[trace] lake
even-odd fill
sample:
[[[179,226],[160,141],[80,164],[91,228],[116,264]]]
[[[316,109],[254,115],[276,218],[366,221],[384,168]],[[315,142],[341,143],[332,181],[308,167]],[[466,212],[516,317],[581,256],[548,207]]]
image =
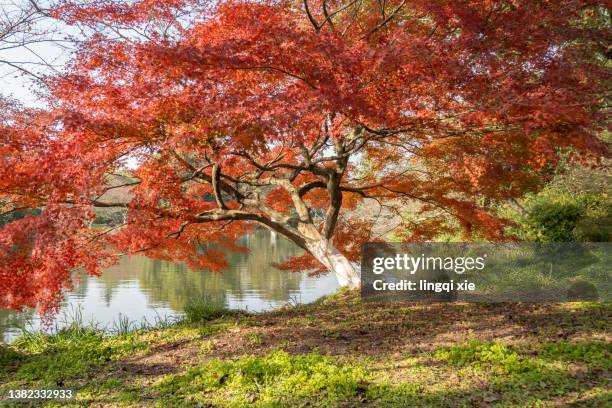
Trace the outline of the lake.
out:
[[[271,265],[301,254],[302,250],[283,238],[262,229],[242,238],[241,243],[248,248],[248,252],[235,252],[226,254],[230,266],[222,272],[190,271],[182,264],[155,260],[142,256],[124,256],[117,265],[110,267],[99,277],[89,277],[82,273],[73,290],[67,293],[60,312],[53,325],[60,328],[67,318],[80,312],[85,323],[94,322],[101,327],[112,329],[120,317],[136,323],[147,321],[151,323],[160,318],[179,318],[186,304],[194,299],[205,298],[229,308],[258,312],[273,309],[287,304],[308,303],[337,290],[338,284],[334,275],[310,276],[305,272],[278,271]],[[22,327],[32,330],[41,328],[40,318],[32,311],[19,312],[0,310],[0,340],[6,342],[14,340],[21,332]]]

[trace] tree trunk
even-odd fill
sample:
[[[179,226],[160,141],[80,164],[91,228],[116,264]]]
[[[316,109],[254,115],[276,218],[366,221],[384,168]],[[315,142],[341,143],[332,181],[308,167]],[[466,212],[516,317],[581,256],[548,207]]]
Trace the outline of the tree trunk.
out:
[[[350,288],[357,288],[360,284],[360,277],[359,272],[355,266],[340,252],[327,240],[323,238],[317,241],[307,241],[306,245],[311,254],[320,262],[327,267],[329,271],[335,274],[339,284],[342,286],[347,286]]]

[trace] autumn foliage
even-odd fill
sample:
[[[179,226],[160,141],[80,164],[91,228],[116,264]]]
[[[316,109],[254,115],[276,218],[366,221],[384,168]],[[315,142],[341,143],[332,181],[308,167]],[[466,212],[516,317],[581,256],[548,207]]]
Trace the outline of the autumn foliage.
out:
[[[236,249],[236,239],[256,225],[275,230],[306,250],[306,256],[285,265],[297,268],[322,267],[344,275],[355,285],[353,265],[362,242],[381,238],[371,232],[379,217],[362,217],[358,209],[368,205],[391,220],[398,240],[429,240],[444,232],[462,230],[465,238],[504,239],[506,221],[491,214],[490,205],[518,197],[541,186],[563,153],[571,151],[574,158],[606,153],[595,136],[607,127],[604,105],[610,73],[604,61],[610,36],[609,27],[591,23],[610,1],[387,0],[271,1],[105,0],[93,2],[64,2],[54,12],[55,17],[82,28],[88,35],[64,74],[47,78],[49,110],[29,111],[12,106],[3,110],[0,146],[0,211],[39,207],[42,212],[6,224],[0,232],[0,307],[36,306],[51,311],[61,298],[61,289],[71,286],[71,270],[82,266],[95,275],[121,253],[144,253],[157,258],[184,261],[194,268],[221,269],[224,263],[220,246]],[[108,230],[92,229],[95,207],[126,209],[127,217],[123,225]],[[130,187],[129,199],[119,203],[108,199],[109,190]],[[119,172],[130,180],[121,186],[111,181]]]

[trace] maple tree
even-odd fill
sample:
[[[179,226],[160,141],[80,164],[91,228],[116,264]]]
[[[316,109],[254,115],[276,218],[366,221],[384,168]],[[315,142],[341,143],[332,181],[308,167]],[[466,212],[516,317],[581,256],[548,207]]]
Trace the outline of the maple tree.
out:
[[[335,273],[343,283],[355,286],[360,280],[356,267],[361,243],[382,239],[371,231],[380,217],[364,217],[355,209],[374,205],[372,213],[392,217],[397,240],[429,240],[444,232],[462,230],[465,238],[503,239],[506,222],[490,212],[490,203],[513,199],[541,185],[565,148],[584,155],[600,155],[606,151],[595,135],[607,126],[604,106],[609,72],[604,60],[610,35],[608,26],[580,24],[588,15],[611,5],[609,1],[388,0],[222,1],[159,0],[62,2],[52,15],[89,33],[64,74],[47,78],[49,110],[35,111],[16,108],[3,109],[0,170],[1,212],[40,207],[41,212],[5,224],[0,233],[0,307],[38,306],[44,311],[58,306],[62,289],[71,286],[71,270],[81,266],[94,275],[116,260],[118,253],[144,253],[151,257],[185,262],[192,267],[218,270],[226,265],[220,247],[239,250],[236,239],[259,224],[284,236],[306,251],[282,266],[295,269],[320,268]],[[105,230],[92,228],[95,207],[126,209],[125,223]],[[117,188],[130,188],[128,200],[113,200],[110,193]],[[116,174],[127,175],[127,182],[117,183]]]

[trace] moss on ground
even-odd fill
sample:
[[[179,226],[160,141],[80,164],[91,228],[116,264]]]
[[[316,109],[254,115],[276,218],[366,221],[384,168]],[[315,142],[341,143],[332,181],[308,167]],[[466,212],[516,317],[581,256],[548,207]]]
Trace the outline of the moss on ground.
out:
[[[581,303],[540,305],[518,304],[394,304],[362,303],[356,293],[344,291],[313,304],[290,307],[263,314],[227,313],[203,308],[195,309],[191,319],[164,328],[140,330],[117,336],[110,336],[97,330],[74,327],[52,336],[31,333],[8,346],[0,346],[0,395],[6,395],[9,389],[40,388],[72,388],[77,390],[77,399],[68,403],[48,402],[38,404],[48,406],[255,407],[349,407],[362,406],[385,407],[603,407],[612,405],[611,383],[612,353],[609,333],[612,305],[603,303]]]

